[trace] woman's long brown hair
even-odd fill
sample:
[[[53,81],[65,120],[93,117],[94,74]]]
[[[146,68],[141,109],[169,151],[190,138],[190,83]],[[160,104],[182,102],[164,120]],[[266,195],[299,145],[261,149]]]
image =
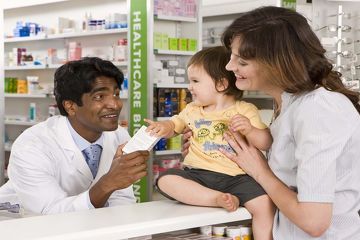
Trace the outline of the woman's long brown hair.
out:
[[[325,50],[322,46],[318,38],[312,30],[305,17],[295,11],[283,8],[270,6],[258,8],[245,13],[234,21],[224,32],[222,38],[223,43],[229,50],[234,39],[241,41],[240,49],[238,51],[239,56],[244,59],[251,60],[255,60],[264,68],[265,76],[276,86],[287,92],[295,94],[299,94],[313,90],[321,86],[328,90],[344,94],[353,104],[357,111],[360,113],[359,92],[353,91],[346,88],[340,79],[341,75],[339,72],[333,70],[333,66],[325,56]]]

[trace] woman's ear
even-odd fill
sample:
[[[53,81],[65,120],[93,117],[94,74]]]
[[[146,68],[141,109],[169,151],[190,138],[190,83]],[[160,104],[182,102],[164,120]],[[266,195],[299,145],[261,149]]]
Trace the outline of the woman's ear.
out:
[[[68,114],[68,116],[74,116],[77,110],[77,106],[78,107],[76,103],[70,100],[64,100],[62,103],[65,110]]]

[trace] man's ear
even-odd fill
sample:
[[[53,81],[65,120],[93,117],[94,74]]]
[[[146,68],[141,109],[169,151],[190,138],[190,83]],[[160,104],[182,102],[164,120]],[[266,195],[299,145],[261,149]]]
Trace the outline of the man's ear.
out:
[[[70,116],[74,116],[76,112],[78,107],[76,103],[70,100],[64,100],[63,103],[62,103],[65,110],[68,114]]]
[[[222,91],[226,89],[228,87],[228,83],[229,84],[227,79],[226,78],[222,78],[221,81],[219,81],[216,87],[216,88],[218,91]]]

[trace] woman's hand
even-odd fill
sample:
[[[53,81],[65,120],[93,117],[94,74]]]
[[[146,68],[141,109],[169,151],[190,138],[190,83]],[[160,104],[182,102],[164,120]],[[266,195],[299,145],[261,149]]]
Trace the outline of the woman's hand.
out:
[[[256,148],[252,145],[247,143],[245,139],[241,134],[236,131],[232,131],[224,133],[224,138],[234,150],[236,154],[230,153],[224,150],[225,149],[220,149],[221,153],[222,153],[227,157],[233,161],[249,175],[258,181],[258,177],[267,172],[271,170],[268,165],[267,161],[263,154]]]
[[[181,148],[182,156],[185,157],[188,153],[188,152],[190,145],[190,138],[192,135],[193,134],[190,128],[188,127],[186,127],[182,133],[182,150]]]

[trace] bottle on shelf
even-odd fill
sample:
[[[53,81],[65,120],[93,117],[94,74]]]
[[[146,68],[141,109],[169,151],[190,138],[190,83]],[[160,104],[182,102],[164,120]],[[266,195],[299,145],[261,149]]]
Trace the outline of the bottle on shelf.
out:
[[[68,51],[68,61],[80,60],[82,55],[82,51],[81,44],[78,42],[69,42]]]
[[[171,99],[172,111],[172,115],[175,115],[179,113],[179,90],[177,89],[172,89],[170,95]]]
[[[166,117],[171,117],[173,114],[172,104],[171,93],[169,89],[165,94],[164,110],[165,116]]]
[[[31,104],[30,102],[29,109],[29,121],[31,122],[35,122],[36,120],[37,111],[36,110],[36,103],[32,102]]]
[[[27,81],[27,92],[30,94],[36,94],[38,92],[39,86],[39,77],[37,76],[28,76],[26,77]]]
[[[117,45],[113,46],[114,61],[126,61],[128,57],[127,56],[127,39],[125,38],[120,38],[117,43]]]
[[[185,89],[181,89],[180,91],[179,104],[179,111],[181,112],[186,107],[187,103],[186,101],[187,93]]]

